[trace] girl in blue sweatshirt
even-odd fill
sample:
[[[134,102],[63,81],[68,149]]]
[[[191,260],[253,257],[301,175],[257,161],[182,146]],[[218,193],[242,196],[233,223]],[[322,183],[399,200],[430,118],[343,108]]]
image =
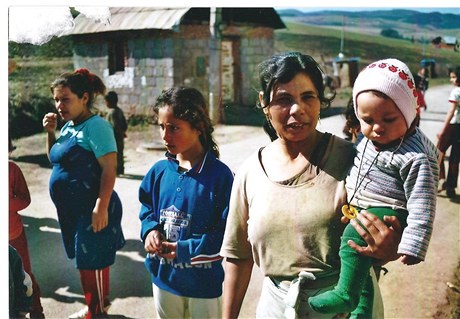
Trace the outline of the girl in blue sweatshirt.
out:
[[[141,237],[148,254],[145,263],[151,275],[155,308],[159,318],[221,318],[221,298],[224,275],[222,260],[219,254],[227,217],[230,193],[233,181],[233,174],[229,167],[219,160],[219,152],[218,147],[212,136],[213,127],[209,118],[204,97],[198,90],[191,88],[175,87],[163,91],[158,98],[154,108],[157,114],[162,138],[167,149],[165,157],[156,162],[143,179],[139,192],[139,199],[142,205],[139,216],[141,223]]]

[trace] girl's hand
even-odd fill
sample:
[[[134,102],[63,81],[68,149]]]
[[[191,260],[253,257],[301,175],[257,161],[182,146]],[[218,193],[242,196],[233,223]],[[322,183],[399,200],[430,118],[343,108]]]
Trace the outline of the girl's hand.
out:
[[[108,224],[108,213],[107,209],[102,211],[93,211],[92,218],[92,227],[94,232],[96,233],[104,229]]]
[[[380,260],[384,263],[398,259],[400,257],[397,252],[398,246],[402,236],[402,228],[396,216],[384,216],[384,221],[382,221],[374,215],[364,210],[362,210],[358,216],[359,221],[367,228],[367,231],[356,221],[352,219],[351,224],[363,239],[367,242],[368,246],[364,247],[361,247],[351,240],[348,241],[348,245],[360,254]],[[386,224],[390,224],[389,228]]]
[[[147,252],[152,254],[161,255],[163,250],[162,241],[163,243],[163,238],[161,233],[157,230],[152,230],[152,231],[148,233],[147,237],[145,238],[144,247]]]
[[[158,256],[168,259],[174,259],[176,256],[177,243],[175,242],[171,242],[163,241],[162,244],[162,253]]]
[[[45,115],[42,121],[43,126],[46,132],[51,133],[53,133],[55,130],[57,126],[57,114],[52,112],[45,114]]]

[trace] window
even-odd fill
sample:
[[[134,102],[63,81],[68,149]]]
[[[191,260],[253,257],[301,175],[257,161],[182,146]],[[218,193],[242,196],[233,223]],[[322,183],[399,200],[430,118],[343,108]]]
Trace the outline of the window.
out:
[[[110,75],[114,74],[119,71],[124,71],[127,64],[127,58],[126,41],[112,41],[114,42],[109,42],[108,47],[109,53],[108,51],[109,61],[109,73]]]

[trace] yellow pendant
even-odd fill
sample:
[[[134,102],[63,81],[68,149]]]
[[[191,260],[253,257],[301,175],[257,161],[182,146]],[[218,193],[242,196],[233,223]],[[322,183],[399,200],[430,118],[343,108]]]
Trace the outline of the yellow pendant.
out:
[[[342,212],[344,216],[351,220],[356,218],[358,214],[358,210],[353,206],[346,204],[342,206]]]

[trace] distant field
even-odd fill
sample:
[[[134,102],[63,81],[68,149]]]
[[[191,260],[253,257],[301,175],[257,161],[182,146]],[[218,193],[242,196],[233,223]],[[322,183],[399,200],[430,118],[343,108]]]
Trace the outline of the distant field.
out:
[[[376,34],[375,35],[350,31],[345,29],[343,45],[344,52],[347,57],[359,57],[362,64],[366,64],[372,61],[388,57],[395,57],[407,63],[412,70],[418,70],[420,59],[427,58],[434,58],[437,63],[437,70],[439,75],[447,77],[447,69],[460,65],[460,52],[456,52],[452,50],[434,48],[431,44],[414,43],[407,40],[387,38]],[[335,27],[328,27],[312,25],[308,25],[301,23],[285,21],[287,29],[277,30],[275,33],[275,47],[278,52],[289,50],[295,50],[307,53],[318,59],[323,56],[326,61],[336,57],[340,51],[341,45],[341,28]]]

